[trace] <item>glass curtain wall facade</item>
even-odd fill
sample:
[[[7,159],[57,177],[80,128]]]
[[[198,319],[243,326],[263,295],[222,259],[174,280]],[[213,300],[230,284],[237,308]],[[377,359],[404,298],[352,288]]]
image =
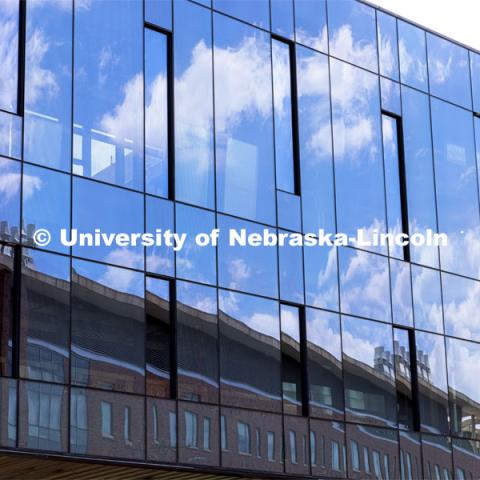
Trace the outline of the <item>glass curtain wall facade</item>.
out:
[[[356,0],[108,0],[3,0],[0,4],[0,438],[0,449],[127,460],[216,471],[296,478],[473,479],[480,473],[480,386],[476,377],[480,360],[480,221],[479,186],[480,146],[480,53]],[[190,242],[178,253],[167,247],[66,247],[55,240],[42,249],[32,241],[33,232],[71,227],[83,231],[140,233],[160,229],[193,234],[214,229],[244,228],[249,232],[362,232],[422,233],[428,229],[449,234],[448,247],[412,246],[406,248],[230,247],[222,236],[217,247],[201,248]]]

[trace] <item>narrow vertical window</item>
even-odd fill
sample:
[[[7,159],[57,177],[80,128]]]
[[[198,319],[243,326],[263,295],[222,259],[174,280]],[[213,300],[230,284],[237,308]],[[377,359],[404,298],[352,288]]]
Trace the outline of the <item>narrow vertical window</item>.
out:
[[[267,432],[267,452],[268,460],[272,462],[275,460],[275,433],[273,432]]]
[[[210,417],[205,417],[203,420],[203,446],[204,450],[210,450],[211,448],[211,437],[210,433],[211,429],[211,421]]]
[[[101,419],[102,435],[103,437],[112,438],[113,436],[113,431],[112,404],[109,402],[101,401]]]
[[[359,449],[357,441],[351,440],[351,453],[352,469],[355,471],[360,471],[360,466]]]
[[[221,449],[223,450],[227,450],[228,448],[227,440],[226,423],[226,419],[225,415],[221,415],[220,419],[221,437]]]
[[[261,432],[260,428],[256,428],[255,435],[256,433],[256,454],[257,458],[261,458]]]
[[[238,450],[239,454],[251,455],[251,445],[250,426],[246,423],[242,422],[238,422],[237,425]]]
[[[386,205],[387,211],[388,233],[395,235],[408,235],[409,231],[408,220],[406,179],[404,155],[402,121],[400,116],[384,112],[382,117],[383,146],[386,195]],[[410,261],[410,252],[409,245],[400,246],[390,243],[390,256],[402,259],[406,261]]]
[[[188,448],[198,448],[198,417],[196,413],[185,411],[185,446]]]
[[[170,446],[172,447],[176,447],[177,441],[177,420],[176,413],[174,412],[169,412],[169,432]]]
[[[158,414],[158,410],[156,405],[152,405],[152,417],[153,435],[153,439],[155,444],[159,444],[159,429],[158,420],[159,422]]]
[[[124,440],[126,444],[131,444],[131,407],[127,406],[124,409]]]
[[[310,457],[312,466],[316,466],[317,464],[317,449],[316,438],[316,434],[314,431],[310,431]]]

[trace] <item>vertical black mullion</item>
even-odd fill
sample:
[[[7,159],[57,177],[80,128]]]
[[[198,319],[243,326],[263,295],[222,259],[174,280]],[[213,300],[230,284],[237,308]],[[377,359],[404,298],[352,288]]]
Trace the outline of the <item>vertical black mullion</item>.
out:
[[[19,0],[19,19],[18,42],[18,63],[17,94],[17,115],[24,116],[24,92],[25,70],[25,54],[26,32],[26,0]]]
[[[301,373],[302,391],[301,389],[302,405],[302,416],[309,417],[309,389],[308,366],[307,341],[305,306],[298,306],[299,313],[300,331],[300,351]]]
[[[12,344],[12,358],[11,373],[13,378],[19,378],[20,362],[20,340],[21,298],[21,284],[22,262],[22,250],[20,246],[12,246],[13,254],[13,281],[12,310],[12,328],[11,332]]]
[[[292,136],[294,179],[294,194],[301,196],[300,166],[300,153],[299,132],[298,109],[297,79],[296,58],[296,48],[294,42],[288,42],[289,49],[290,77],[291,114],[292,116]]]
[[[178,379],[177,375],[178,367],[177,344],[177,305],[176,284],[175,280],[169,280],[169,308],[170,330],[170,399],[177,399],[177,395]]]
[[[418,384],[417,356],[416,348],[415,331],[412,329],[408,329],[409,348],[410,360],[411,389],[412,391],[412,407],[413,429],[418,432],[420,432],[421,427],[420,418],[419,391]]]
[[[171,201],[175,199],[175,145],[174,122],[174,62],[173,41],[173,37],[171,33],[166,33],[167,41],[167,117],[168,143],[168,197]]]

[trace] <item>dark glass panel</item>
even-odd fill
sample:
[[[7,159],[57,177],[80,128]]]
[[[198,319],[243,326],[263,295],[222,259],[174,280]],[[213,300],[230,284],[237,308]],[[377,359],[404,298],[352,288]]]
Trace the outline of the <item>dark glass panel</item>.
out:
[[[175,195],[177,200],[213,209],[215,201],[214,184],[213,106],[213,92],[211,11],[183,0],[174,2],[175,33],[174,38],[175,114]]]
[[[243,0],[213,0],[213,8],[228,14],[232,16],[268,30],[270,29],[270,19],[269,2],[262,0],[251,0],[247,2]]]
[[[422,462],[421,451],[420,434],[415,432],[399,431],[400,449],[400,478],[407,480],[425,478],[422,473]]]
[[[345,403],[347,420],[358,421],[379,425],[396,425],[397,418],[396,411],[396,404],[392,329],[389,325],[343,316],[342,323],[343,357],[345,392]]]
[[[51,235],[52,241],[45,246],[45,248],[63,253],[68,253],[70,249],[61,243],[60,236],[60,229],[66,229],[70,234],[70,176],[47,169],[25,164],[23,170],[23,186],[22,195],[23,199],[22,220],[27,235],[23,240],[24,245],[42,247],[44,246],[36,244],[32,236],[37,229],[46,229]]]
[[[413,307],[412,288],[410,267],[409,263],[400,261],[398,260],[390,259],[390,277],[392,301],[392,319],[394,324],[399,324],[413,327]]]
[[[144,293],[144,278],[142,274],[129,270],[92,263],[74,259],[72,267],[72,384],[112,390],[135,392],[143,392],[145,387],[144,376],[144,347],[145,342]]]
[[[449,437],[433,435],[422,434],[421,438],[423,463],[424,478],[431,479],[445,479],[445,480],[453,478],[452,467],[452,455],[451,440]]]
[[[326,7],[326,0],[295,0],[295,33],[296,41],[304,45],[326,53],[328,49],[327,18]]]
[[[22,117],[14,115],[1,111],[0,112],[0,155],[20,159],[22,154],[21,147],[22,139],[21,141],[22,131]]]
[[[380,78],[381,96],[381,103],[382,109],[395,114],[401,117],[401,107],[400,88],[400,84],[388,79],[382,77]]]
[[[26,31],[25,88],[24,160],[47,166],[70,172],[71,168],[71,149],[72,127],[71,107],[72,101],[72,21],[73,2],[68,0],[58,2],[56,1],[26,1],[26,16],[27,20]]]
[[[0,244],[0,376],[12,376],[13,319],[14,295],[14,250],[10,247]]]
[[[169,398],[171,394],[170,389],[171,359],[171,316],[170,293],[170,282],[165,280],[147,277],[145,288],[146,338],[146,383],[147,395],[159,397]],[[137,347],[142,349],[142,344]]]
[[[72,388],[70,404],[70,448],[73,453],[128,459],[143,459],[145,455],[144,408],[145,402],[144,397],[86,389]]]
[[[19,242],[20,211],[21,172],[21,164],[15,161],[0,157],[0,240],[8,242]]]
[[[17,433],[17,381],[12,379],[0,378],[0,445],[8,447],[16,447]]]
[[[330,478],[346,478],[346,458],[345,435],[345,424],[333,421],[331,422],[311,419],[310,424],[310,454],[312,470],[312,475],[324,475]]]
[[[174,463],[176,462],[177,448],[177,425],[176,402],[172,401],[149,398],[147,398],[146,408],[147,408],[146,418],[147,432],[147,459],[155,461]]]
[[[277,302],[247,295],[224,291],[222,290],[219,295],[220,325],[221,403],[225,405],[258,409],[277,412],[281,410],[281,364],[279,310]]]
[[[310,402],[311,416],[338,419],[343,417],[344,404],[342,366],[342,359],[339,314],[308,308],[306,308],[306,322]]]
[[[34,250],[23,250],[22,281],[21,327],[20,348],[20,375],[24,378],[62,383],[68,383],[69,378],[70,316],[70,258]]]
[[[480,470],[480,442],[471,440],[452,438],[453,454],[453,459],[455,475],[455,480],[470,480],[475,478]]]
[[[397,29],[396,18],[383,12],[377,10],[377,27],[378,41],[380,74],[398,81],[399,78],[398,52],[397,35]]]
[[[214,20],[215,49],[214,54],[215,86],[215,112],[217,187],[217,203],[220,211],[271,224],[275,224],[275,206],[273,140],[271,60],[270,39],[267,34],[216,13]],[[252,2],[240,2],[252,12]],[[268,8],[268,1],[260,3]]]
[[[358,2],[351,2],[332,0],[328,0],[329,51],[331,55],[376,72],[378,71],[378,66],[377,47],[375,10],[371,7]]]
[[[445,345],[443,336],[416,331],[416,338],[417,364],[417,371],[420,409],[420,419],[422,431],[432,433],[447,434],[449,429],[448,414],[448,403],[447,380],[445,357]]]
[[[75,2],[74,48],[74,68],[76,73],[74,81],[74,136],[73,173],[136,189],[144,189],[143,146],[144,141],[143,110],[144,101],[143,88],[143,2],[136,0],[130,1],[112,0],[105,2],[90,2],[87,9],[84,2]]]
[[[398,20],[399,51],[400,71],[401,82],[424,91],[428,91],[428,85],[427,81],[428,75],[427,71],[426,48],[425,31],[411,24]]]
[[[279,261],[280,298],[283,300],[302,304],[304,303],[303,262],[302,247],[285,245],[285,246],[278,246]],[[287,233],[285,232],[279,231],[279,233]]]
[[[0,62],[2,69],[0,76],[0,109],[16,113],[17,109],[18,81],[19,17],[19,0],[11,0],[2,2],[0,6],[0,36],[3,46],[0,55]]]
[[[217,309],[217,291],[213,288],[178,281],[176,286],[177,306],[176,316],[177,322],[177,337],[178,391],[177,395],[179,399],[209,403],[218,403],[219,374],[218,361],[218,332]]]
[[[294,15],[294,0],[271,0],[271,28],[273,33],[286,37],[292,40],[294,39],[294,17],[296,17],[297,10]],[[299,9],[298,8],[298,0],[295,3],[296,10]]]
[[[286,473],[298,475],[310,475],[310,469],[309,431],[308,419],[304,418],[284,415],[284,435],[285,457],[285,469]]]
[[[172,0],[145,0],[145,21],[159,26],[168,30],[172,30]]]

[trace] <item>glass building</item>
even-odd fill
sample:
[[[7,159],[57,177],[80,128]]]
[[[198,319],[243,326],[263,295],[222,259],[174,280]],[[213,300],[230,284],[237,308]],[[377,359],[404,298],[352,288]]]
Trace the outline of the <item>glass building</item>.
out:
[[[357,0],[0,0],[0,469],[19,479],[22,467],[57,468],[64,457],[83,464],[73,478],[84,479],[89,465],[99,477],[123,465],[122,478],[139,478],[141,467],[165,478],[231,478],[243,475],[258,478],[308,478],[473,480],[480,478],[480,214],[479,191],[480,135],[480,53]],[[191,238],[214,229],[244,228],[249,233],[307,232],[422,233],[430,230],[449,234],[446,247],[231,247],[222,234],[217,247],[198,247]],[[140,233],[158,230],[189,234],[185,247],[176,251],[170,246],[65,246],[57,233],[63,228],[81,232]],[[35,240],[38,228],[52,232],[51,242],[42,247]]]

